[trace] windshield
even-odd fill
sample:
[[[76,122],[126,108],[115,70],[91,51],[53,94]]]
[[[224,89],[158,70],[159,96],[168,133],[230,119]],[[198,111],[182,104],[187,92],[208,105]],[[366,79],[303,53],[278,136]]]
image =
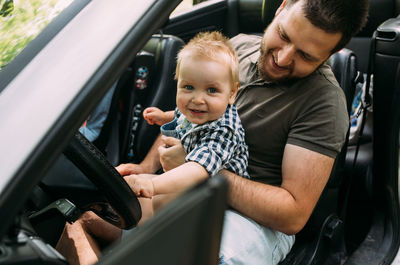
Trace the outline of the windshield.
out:
[[[0,0],[0,71],[9,63],[25,48],[27,44],[35,38],[58,14],[70,4],[74,0]]]

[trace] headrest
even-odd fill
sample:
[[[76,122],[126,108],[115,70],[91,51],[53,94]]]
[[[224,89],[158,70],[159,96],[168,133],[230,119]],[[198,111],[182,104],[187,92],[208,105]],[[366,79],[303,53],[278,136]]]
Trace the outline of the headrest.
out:
[[[370,2],[368,18],[367,23],[363,30],[356,36],[360,37],[371,37],[379,25],[388,19],[396,16],[395,0],[369,0]]]
[[[274,17],[277,9],[278,9],[282,2],[282,0],[263,0],[262,11],[262,21],[265,27],[269,24],[270,24]]]
[[[247,0],[245,1],[237,0],[238,4],[239,24],[239,32],[252,33],[263,32],[266,27],[273,19],[276,11],[282,2],[282,0]],[[370,6],[368,20],[366,25],[362,31],[357,36],[371,37],[376,28],[382,23],[388,19],[396,16],[396,5],[394,0],[370,0]],[[398,9],[400,9],[400,0],[395,0],[399,3]]]
[[[351,103],[352,103],[355,91],[355,87],[359,73],[358,71],[357,58],[354,51],[344,48],[330,56],[328,63],[330,65],[333,72],[339,84],[345,93],[348,113],[350,113],[351,107]]]
[[[242,1],[238,0],[238,9],[239,19],[238,23],[240,32],[251,33],[262,33],[266,27],[272,20],[278,7],[281,5],[282,0],[250,0]]]

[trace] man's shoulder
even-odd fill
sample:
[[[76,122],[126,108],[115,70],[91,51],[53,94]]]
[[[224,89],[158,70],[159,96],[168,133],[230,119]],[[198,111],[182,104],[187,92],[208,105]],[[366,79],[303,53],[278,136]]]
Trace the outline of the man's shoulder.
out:
[[[330,68],[330,66],[326,63],[324,63],[313,72],[313,73],[297,82],[296,86],[305,87],[306,90],[310,92],[313,91],[324,91],[325,94],[327,90],[336,91],[343,91],[342,90],[333,73]]]
[[[315,72],[318,76],[324,79],[330,83],[334,86],[340,88],[340,86],[333,72],[330,67],[327,63],[325,63],[321,65]]]
[[[240,34],[231,39],[232,46],[234,47],[237,53],[239,61],[239,78],[241,85],[248,83],[255,78],[254,76],[256,73],[256,64],[260,55],[260,49],[261,37],[256,35]]]
[[[258,49],[262,38],[260,37],[262,36],[254,35],[245,34],[241,33],[230,39],[231,42],[233,46],[236,50],[246,50],[255,47]]]
[[[325,62],[312,74],[301,81],[296,88],[296,90],[304,91],[304,95],[307,97],[308,106],[312,107],[313,104],[321,105],[322,104],[332,105],[334,103],[338,108],[342,109],[342,108],[346,109],[346,99],[343,90],[340,86],[335,77],[329,66]]]

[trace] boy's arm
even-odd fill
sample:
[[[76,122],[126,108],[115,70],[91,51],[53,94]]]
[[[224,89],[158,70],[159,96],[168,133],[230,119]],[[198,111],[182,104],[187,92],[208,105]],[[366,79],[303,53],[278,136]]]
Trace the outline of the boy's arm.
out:
[[[143,112],[143,116],[146,121],[151,125],[155,124],[160,126],[173,120],[174,118],[174,111],[167,111],[165,112],[156,107],[147,107]]]
[[[201,182],[206,179],[209,175],[207,171],[199,164],[195,162],[187,162],[182,165],[162,174],[152,178],[154,188],[154,192],[153,196],[159,194],[163,194],[179,192],[183,191],[192,186]]]
[[[188,162],[184,164],[160,175],[144,174],[134,175],[136,174],[125,176],[124,178],[134,193],[140,197],[152,198],[153,196],[162,194],[179,193],[196,184],[201,182],[209,176],[208,172],[200,165],[195,162]]]
[[[170,122],[174,119],[175,111],[166,111],[165,114],[165,118],[166,122]]]

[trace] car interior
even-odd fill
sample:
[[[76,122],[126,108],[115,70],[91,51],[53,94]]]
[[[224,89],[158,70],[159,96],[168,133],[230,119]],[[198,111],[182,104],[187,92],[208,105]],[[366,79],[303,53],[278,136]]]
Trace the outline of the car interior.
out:
[[[74,222],[83,211],[93,211],[104,219],[123,229],[134,228],[131,234],[108,249],[98,264],[129,264],[131,259],[149,264],[184,264],[217,264],[218,253],[223,220],[223,213],[227,206],[226,197],[227,185],[223,178],[215,177],[186,192],[164,208],[141,227],[135,227],[141,216],[140,206],[136,198],[113,167],[123,163],[141,163],[159,133],[159,126],[148,125],[141,113],[146,107],[155,106],[163,110],[175,109],[176,83],[174,76],[177,53],[184,44],[198,32],[218,30],[230,38],[240,33],[261,35],[274,16],[281,0],[210,0],[198,4],[186,12],[170,17],[161,28],[157,30],[113,85],[115,89],[108,115],[98,138],[92,144],[77,132],[71,142],[32,193],[22,219],[10,231],[5,242],[0,245],[0,264],[34,264],[31,262],[49,262],[40,264],[67,264],[62,256],[45,245],[54,247],[66,221]],[[398,187],[398,175],[399,145],[400,110],[397,106],[400,99],[400,0],[370,0],[370,12],[366,27],[342,50],[332,55],[328,62],[345,94],[349,116],[354,112],[354,99],[364,90],[368,100],[356,117],[361,124],[355,132],[349,128],[347,140],[336,160],[328,183],[310,219],[302,230],[296,236],[296,242],[289,254],[280,264],[387,264],[393,260],[400,245],[399,198],[393,187]],[[81,197],[83,193],[90,194],[90,201]],[[171,238],[180,244],[171,244]],[[160,256],[153,255],[155,248]]]
[[[382,190],[374,187],[372,167],[374,162],[373,157],[373,113],[367,111],[364,125],[359,141],[345,144],[337,159],[328,184],[311,218],[303,230],[297,235],[295,245],[285,260],[280,264],[320,264],[324,263],[341,264],[344,260],[348,264],[361,264],[360,259],[378,260],[382,258],[382,254],[377,255],[377,250],[370,252],[367,239],[373,237],[379,237],[379,243],[389,239],[374,232],[374,222],[378,222],[376,228],[380,227],[385,214],[377,212],[372,206],[375,202],[374,194],[379,194]],[[202,31],[219,30],[230,37],[240,33],[261,34],[273,17],[276,9],[281,1],[239,1],[214,1],[201,3],[190,11],[171,18],[161,32],[164,38],[178,38],[186,42],[198,32]],[[370,3],[370,12],[367,25],[345,48],[331,56],[329,62],[338,81],[346,95],[349,116],[354,98],[368,79],[370,60],[378,51],[371,51],[371,45],[375,40],[388,41],[383,38],[373,34],[384,21],[396,17],[399,6],[395,1],[372,1]],[[147,135],[148,126],[142,119],[142,123],[137,127],[137,135]],[[377,33],[394,39],[395,33],[386,33],[387,29],[379,29]],[[153,105],[142,100],[141,109]],[[143,142],[143,137],[139,136],[135,141]],[[391,79],[395,78],[399,74],[393,73]],[[393,43],[391,54],[396,50]],[[382,85],[387,87],[387,78]],[[140,153],[147,149],[142,149],[135,152]],[[374,100],[374,113],[377,106]],[[173,86],[169,91],[175,91]],[[395,30],[389,27],[388,31]]]

